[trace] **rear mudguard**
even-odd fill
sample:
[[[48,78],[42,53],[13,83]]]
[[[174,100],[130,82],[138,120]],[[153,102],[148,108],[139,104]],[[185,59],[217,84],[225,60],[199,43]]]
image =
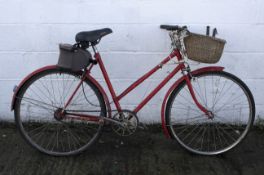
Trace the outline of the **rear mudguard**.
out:
[[[183,76],[175,82],[169,89],[166,94],[163,101],[161,109],[161,116],[162,128],[164,133],[167,138],[171,138],[171,137],[166,125],[165,113],[167,104],[167,102],[173,90],[183,81],[184,81],[184,76]],[[212,66],[208,67],[206,67],[195,70],[190,73],[193,75],[195,75],[203,72],[218,71],[223,71],[224,67]]]
[[[18,86],[16,86],[15,85],[14,92],[11,105],[11,110],[14,110],[15,108],[17,98],[16,97],[19,92],[25,83],[29,80],[34,76],[39,73],[43,71],[49,70],[50,69],[54,69],[58,67],[55,65],[49,65],[51,66],[46,66],[36,70],[28,75],[28,76],[23,79]],[[107,109],[108,113],[108,117],[111,117],[111,108],[108,97],[101,85],[89,74],[86,77],[98,88],[100,92],[103,96]],[[82,73],[80,70],[80,74]]]

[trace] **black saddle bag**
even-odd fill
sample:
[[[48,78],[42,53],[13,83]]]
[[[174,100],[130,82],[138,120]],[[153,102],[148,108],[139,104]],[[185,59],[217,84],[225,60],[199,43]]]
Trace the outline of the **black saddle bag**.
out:
[[[79,71],[88,67],[92,59],[92,56],[90,52],[84,49],[75,47],[74,45],[68,44],[59,44],[59,46],[60,52],[58,61],[57,66],[61,68],[68,69],[74,71]]]

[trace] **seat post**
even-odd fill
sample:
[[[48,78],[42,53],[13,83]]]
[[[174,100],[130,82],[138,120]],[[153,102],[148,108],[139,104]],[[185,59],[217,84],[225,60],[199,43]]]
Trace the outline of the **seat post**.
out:
[[[94,54],[98,53],[98,50],[96,46],[94,45],[92,45],[92,48],[94,52]]]

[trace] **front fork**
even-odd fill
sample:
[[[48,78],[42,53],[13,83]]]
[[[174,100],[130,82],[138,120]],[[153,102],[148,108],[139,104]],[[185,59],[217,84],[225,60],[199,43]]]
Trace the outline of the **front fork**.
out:
[[[184,67],[182,70],[182,74],[183,74],[188,88],[193,100],[198,108],[210,119],[214,118],[213,117],[213,113],[207,109],[207,108],[200,104],[196,97],[191,81],[191,80],[195,78],[192,76],[191,71],[189,65],[185,66]]]

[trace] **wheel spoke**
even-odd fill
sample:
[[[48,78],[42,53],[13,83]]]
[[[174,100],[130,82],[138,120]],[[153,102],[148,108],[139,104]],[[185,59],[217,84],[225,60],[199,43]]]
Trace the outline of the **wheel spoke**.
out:
[[[193,83],[193,87],[197,100],[205,107],[213,113],[213,117],[209,118],[199,110],[193,101],[185,87],[187,87],[185,82],[175,89],[168,101],[167,107],[169,107],[169,111],[165,117],[169,117],[167,125],[171,132],[173,137],[185,148],[195,153],[206,155],[220,154],[232,148],[240,142],[245,137],[245,133],[248,132],[253,116],[252,112],[254,109],[252,98],[241,81],[230,74],[222,72],[210,72],[208,73],[201,73],[201,75],[195,75],[195,79]]]
[[[20,130],[25,137],[31,144],[35,148],[45,153],[53,155],[69,155],[76,154],[88,147],[95,141],[96,141],[101,131],[101,126],[97,123],[93,123],[80,120],[64,118],[62,113],[61,119],[55,111],[62,109],[62,108],[70,97],[80,81],[80,77],[69,71],[53,69],[53,70],[41,72],[28,82],[25,85],[18,96],[17,95],[18,104],[15,109],[15,114],[20,124],[18,125]],[[82,85],[83,90],[80,89],[75,95],[73,99],[65,111],[73,111],[77,112],[81,115],[87,115],[90,113],[97,113],[96,115],[105,117],[106,113],[105,103],[102,95],[95,85],[87,79],[85,79]],[[89,106],[89,103],[96,104],[96,106]],[[89,97],[89,102],[85,99]],[[86,98],[84,97],[84,93],[86,93]]]

